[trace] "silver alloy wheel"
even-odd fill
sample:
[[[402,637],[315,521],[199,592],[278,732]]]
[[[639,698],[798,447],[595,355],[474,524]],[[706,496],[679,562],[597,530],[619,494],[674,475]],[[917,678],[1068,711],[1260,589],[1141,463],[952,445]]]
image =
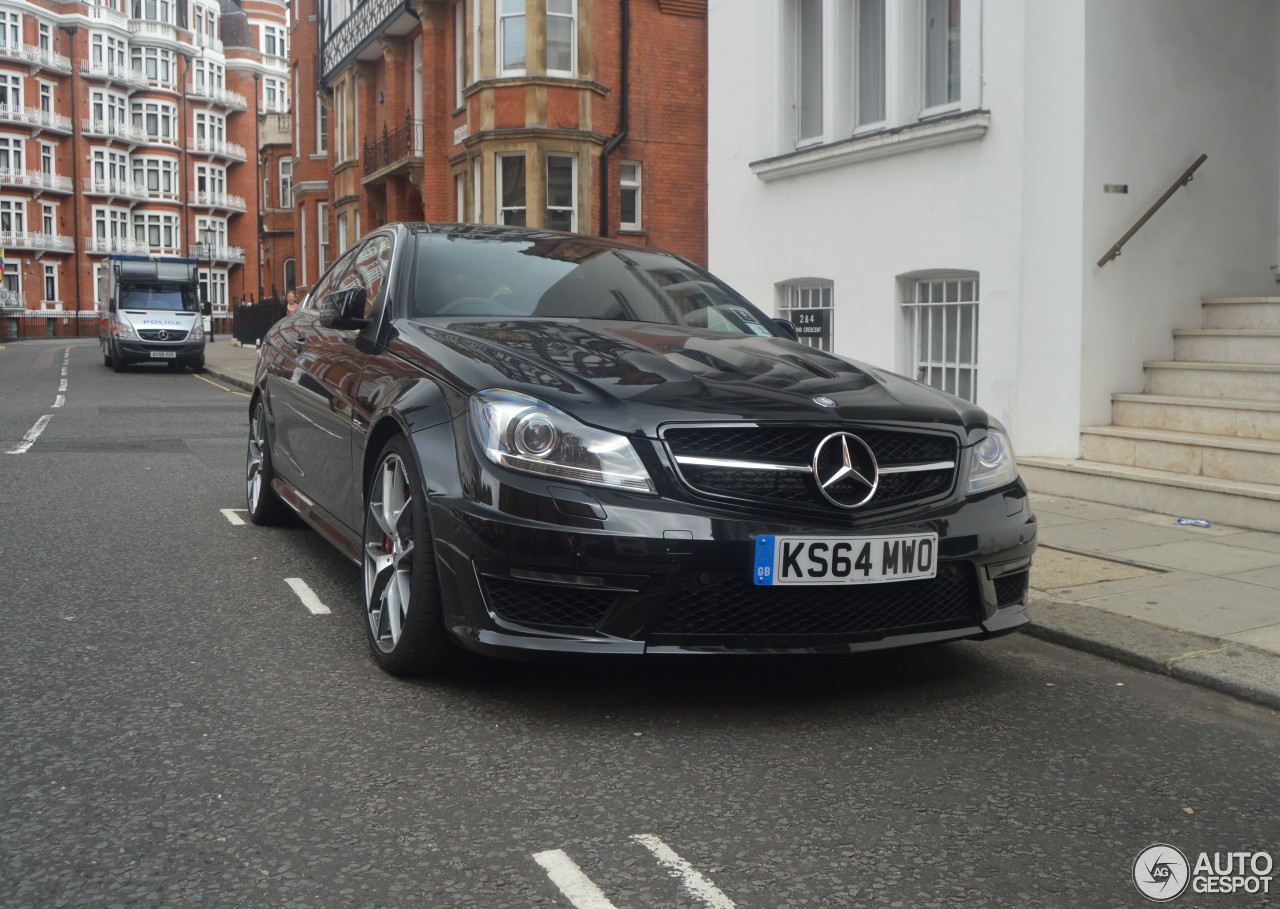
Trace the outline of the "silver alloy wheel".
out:
[[[252,513],[257,512],[262,491],[263,451],[266,445],[265,430],[263,423],[263,408],[260,402],[255,408],[252,415],[248,442],[246,472],[246,490],[248,510]]]
[[[384,458],[373,481],[366,512],[364,540],[364,593],[369,624],[375,644],[383,653],[391,653],[400,640],[409,611],[412,589],[412,569],[414,544],[412,513],[412,490],[404,462],[392,452]]]

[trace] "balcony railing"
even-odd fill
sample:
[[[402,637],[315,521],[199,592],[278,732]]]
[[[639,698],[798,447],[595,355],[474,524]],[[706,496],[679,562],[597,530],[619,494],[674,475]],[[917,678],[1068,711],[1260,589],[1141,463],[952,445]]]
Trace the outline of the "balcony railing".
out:
[[[176,25],[157,21],[136,18],[129,21],[129,30],[135,39],[156,40],[175,44],[179,43],[179,31]]]
[[[110,25],[125,31],[129,30],[129,18],[123,13],[111,8],[94,3],[90,3],[87,7],[87,13],[90,19],[95,20],[101,24]]]
[[[197,244],[189,246],[189,255],[194,258],[216,262],[226,262],[240,264],[244,263],[245,257],[243,248],[211,244]]]
[[[363,147],[364,171],[367,176],[406,159],[423,156],[423,122],[407,115],[402,124],[391,130],[384,125],[382,135],[364,142]]]
[[[224,49],[223,42],[218,38],[205,35],[202,33],[197,32],[193,34],[193,43],[199,48],[212,50],[221,53]]]
[[[148,190],[144,184],[127,179],[84,177],[82,181],[83,191],[87,194],[107,195],[142,200],[149,199]]]
[[[69,193],[74,192],[74,185],[71,179],[67,177],[37,171],[6,168],[0,168],[0,185]]]
[[[189,193],[188,200],[190,205],[200,207],[219,208],[242,212],[246,211],[245,199],[240,196],[223,193],[199,191],[193,191]]]
[[[85,237],[83,241],[83,249],[89,253],[108,254],[148,254],[150,248],[145,244],[138,243],[131,239],[121,237],[117,238]]]
[[[0,247],[7,249],[23,249],[47,251],[61,251],[70,252],[74,251],[74,243],[72,238],[52,234],[6,231],[0,231]]]
[[[68,133],[72,132],[72,122],[70,118],[48,111],[44,111],[37,108],[20,107],[9,105],[0,105],[0,122],[23,124]]]
[[[113,62],[97,62],[89,60],[80,60],[80,71],[83,77],[87,78],[108,80],[122,83],[139,88],[147,86],[147,81],[142,72]]]
[[[148,139],[146,132],[129,124],[119,121],[103,121],[91,119],[83,119],[81,125],[81,130],[84,135],[111,138],[123,139],[135,145],[147,143]]]
[[[247,160],[245,148],[240,145],[219,140],[192,138],[188,145],[188,152],[225,157],[243,161]]]
[[[71,62],[69,58],[60,54],[28,44],[18,44],[0,41],[0,59],[15,60],[68,74],[72,72]]]
[[[199,86],[190,83],[187,88],[187,96],[207,99],[216,103],[242,112],[248,109],[248,103],[244,95],[223,88],[210,86]]]

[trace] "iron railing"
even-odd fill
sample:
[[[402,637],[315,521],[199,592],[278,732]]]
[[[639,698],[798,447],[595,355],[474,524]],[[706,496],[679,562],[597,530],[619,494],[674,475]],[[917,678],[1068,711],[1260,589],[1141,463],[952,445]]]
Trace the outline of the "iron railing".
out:
[[[364,142],[363,146],[364,174],[369,175],[407,158],[422,156],[423,121],[413,119],[410,112],[406,112],[406,117],[401,125],[389,130],[384,123],[382,135]]]

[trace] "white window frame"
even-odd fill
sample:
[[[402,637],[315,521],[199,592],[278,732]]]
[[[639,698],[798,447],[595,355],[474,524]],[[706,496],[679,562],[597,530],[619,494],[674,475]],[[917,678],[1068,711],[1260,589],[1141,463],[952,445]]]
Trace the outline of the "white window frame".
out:
[[[495,155],[495,193],[497,224],[504,225],[516,222],[507,222],[507,212],[519,212],[521,216],[521,223],[528,225],[528,199],[529,179],[528,160],[526,154],[522,153],[499,154]],[[524,168],[524,197],[522,203],[518,205],[507,205],[505,198],[505,189],[503,181],[503,162],[508,158],[521,160]]]
[[[496,45],[495,66],[500,76],[521,76],[526,73],[528,65],[528,0],[494,0],[496,16]],[[506,66],[507,28],[518,20],[523,33],[524,57],[521,66]],[[517,3],[519,6],[518,11],[514,10]]]
[[[134,184],[143,186],[149,195],[178,199],[178,163],[176,159],[164,156],[147,156],[135,155],[132,159],[132,175]]]
[[[58,283],[58,266],[53,263],[44,263],[43,272],[43,287],[44,297],[41,302],[47,304],[60,302]]]
[[[267,112],[285,113],[289,111],[288,79],[269,76],[262,76],[263,96],[262,100],[263,110]]]
[[[144,133],[152,140],[159,140],[169,143],[177,142],[178,119],[176,106],[168,102],[146,100],[131,102],[131,115],[134,128]],[[155,130],[151,129],[151,123],[154,119]]]
[[[26,157],[25,152],[27,139],[23,136],[5,133],[0,135],[0,154],[4,159],[6,163],[0,165],[0,171],[18,173],[24,171]]]
[[[228,223],[226,217],[212,216],[196,216],[195,221],[195,238],[198,245],[220,249],[228,247]]]
[[[278,207],[282,209],[291,209],[293,205],[292,180],[292,171],[293,163],[292,158],[280,158],[278,163],[279,179]]]
[[[21,234],[26,233],[26,215],[27,199],[19,197],[7,197],[0,197],[0,233]]]
[[[90,109],[91,121],[102,126],[108,130],[114,132],[131,124],[130,104],[126,96],[115,92],[103,90],[92,90],[90,94]]]
[[[465,52],[465,0],[457,0],[454,4],[454,38],[455,52],[454,56],[455,86],[455,109],[462,107],[464,103],[463,90],[466,79]]]
[[[56,86],[52,83],[42,80],[37,80],[39,101],[39,109],[45,113],[54,113],[56,108],[55,91]]]
[[[317,92],[316,97],[316,154],[327,156],[328,148],[327,136],[328,128],[328,112],[322,96]]]
[[[132,233],[128,209],[119,208],[112,206],[93,206],[92,213],[95,238],[99,240],[132,240]]]
[[[922,118],[958,110],[961,104],[963,49],[962,35],[964,15],[962,0],[924,0],[920,28],[920,102]],[[944,96],[930,98],[930,91],[939,84],[943,86]],[[944,29],[937,16],[947,14],[948,22]],[[954,26],[949,24],[953,14],[960,19]],[[945,71],[940,72],[932,65],[939,61]],[[931,42],[935,49],[941,51],[941,61],[936,53],[931,53]]]
[[[976,272],[951,272],[915,276],[910,282],[910,297],[904,305],[907,375],[927,384],[976,403],[979,377],[980,277]]]
[[[619,177],[620,197],[619,212],[620,222],[619,229],[626,231],[643,231],[643,167],[641,161],[625,160],[620,163]],[[634,220],[628,221],[622,219],[623,207],[621,203],[624,196],[629,193],[634,193]],[[632,176],[628,179],[627,172],[631,168]]]
[[[176,83],[177,64],[174,51],[150,46],[133,46],[130,51],[130,58],[133,70],[141,73],[149,84],[172,88]],[[154,69],[155,76],[151,74],[150,69]]]
[[[547,0],[547,15],[545,32],[546,74],[553,76],[573,78],[577,75],[578,5],[577,0]],[[551,49],[550,38],[552,21],[569,21],[569,65],[567,69],[552,68],[550,59]],[[552,4],[557,3],[568,4],[568,12],[553,11]]]
[[[271,57],[288,59],[288,53],[287,32],[283,26],[265,23],[260,25],[260,49],[263,54]]]
[[[5,261],[0,279],[0,286],[14,295],[20,303],[24,300],[22,288],[22,270],[17,261]]]
[[[12,109],[19,109],[23,108],[24,86],[25,77],[16,73],[2,72],[0,76],[0,105],[7,105]]]
[[[0,46],[21,50],[23,33],[22,20],[22,13],[13,10],[0,9]]]
[[[57,146],[53,143],[45,142],[40,142],[40,167],[41,173],[47,176],[56,176],[56,150]]]
[[[329,263],[329,229],[328,202],[317,202],[317,233],[318,255],[318,267],[316,277],[317,282],[324,273]]]
[[[220,196],[226,194],[227,181],[226,168],[221,165],[209,163],[196,163],[195,168],[195,180],[197,193],[205,194],[211,196]]]
[[[134,242],[145,246],[153,253],[175,254],[179,251],[181,240],[179,215],[170,212],[134,211],[133,216]],[[156,242],[152,242],[153,236]]]
[[[578,171],[576,155],[559,153],[548,153],[544,168],[545,181],[544,185],[545,215],[545,226],[552,228],[552,213],[569,213],[569,227],[555,227],[575,232],[577,228],[577,206],[578,186],[577,179]],[[568,162],[570,170],[570,205],[553,205],[551,198],[551,166],[554,161]],[[526,180],[526,205],[527,203],[527,178]]]
[[[835,326],[834,313],[834,282],[828,279],[816,278],[802,278],[783,282],[779,285],[780,293],[778,309],[779,318],[790,321],[797,326],[800,342],[816,349],[831,352],[834,341]],[[830,332],[825,336],[805,335],[802,313],[813,310],[829,311]]]
[[[41,203],[42,215],[42,233],[49,236],[58,236],[57,221],[57,203],[47,203]]]
[[[37,29],[37,46],[40,51],[49,52],[53,51],[52,34],[52,27],[49,23],[43,22],[38,22]]]
[[[205,292],[206,299],[210,302],[212,310],[216,312],[227,312],[229,303],[228,298],[228,273],[226,268],[208,268],[200,267],[198,271],[198,279]]]

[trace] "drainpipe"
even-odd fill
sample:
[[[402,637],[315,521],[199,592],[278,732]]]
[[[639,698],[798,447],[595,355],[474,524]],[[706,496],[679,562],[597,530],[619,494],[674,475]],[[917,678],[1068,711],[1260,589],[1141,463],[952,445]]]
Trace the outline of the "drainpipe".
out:
[[[600,223],[599,234],[603,237],[609,236],[610,217],[609,212],[610,187],[608,162],[610,154],[627,138],[629,125],[629,61],[630,39],[630,0],[621,0],[621,67],[620,90],[620,131],[608,139],[602,150],[600,158]]]

